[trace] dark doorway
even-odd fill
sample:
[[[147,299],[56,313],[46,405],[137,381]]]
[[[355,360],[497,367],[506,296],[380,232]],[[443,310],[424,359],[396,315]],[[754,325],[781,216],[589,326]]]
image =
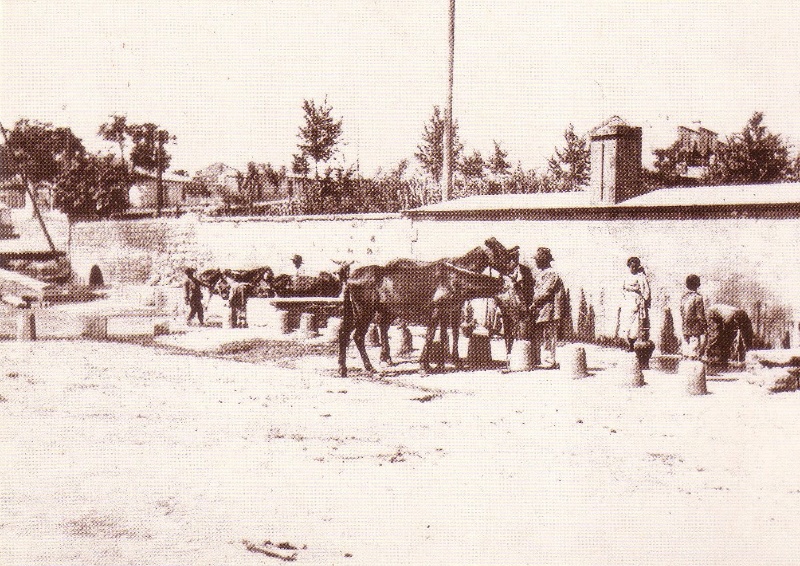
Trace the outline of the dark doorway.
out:
[[[103,275],[100,269],[97,265],[93,265],[90,271],[89,278],[89,286],[93,287],[97,287],[104,286],[104,282]]]

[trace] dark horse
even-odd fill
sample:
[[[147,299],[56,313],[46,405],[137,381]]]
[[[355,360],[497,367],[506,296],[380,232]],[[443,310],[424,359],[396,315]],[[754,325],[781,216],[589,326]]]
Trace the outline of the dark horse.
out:
[[[381,360],[389,361],[388,328],[396,318],[423,321],[427,326],[426,342],[420,358],[421,372],[429,371],[430,344],[439,324],[450,324],[453,331],[453,346],[450,350],[453,363],[458,367],[461,363],[458,351],[458,330],[461,310],[466,300],[484,297],[495,297],[508,287],[512,293],[517,290],[502,279],[480,274],[489,266],[502,274],[508,273],[516,267],[514,250],[508,250],[494,238],[490,238],[485,244],[458,258],[428,262],[420,262],[404,259],[391,262],[384,266],[371,265],[356,269],[347,281],[343,296],[343,318],[339,338],[339,369],[342,376],[346,376],[346,351],[352,334],[366,371],[374,371],[366,353],[364,339],[370,323],[376,317],[380,329],[382,346]]]
[[[316,276],[293,276],[286,274],[275,275],[272,287],[277,297],[339,297],[342,291],[344,282],[348,279],[352,262],[334,261],[340,268],[334,273],[322,271]]]

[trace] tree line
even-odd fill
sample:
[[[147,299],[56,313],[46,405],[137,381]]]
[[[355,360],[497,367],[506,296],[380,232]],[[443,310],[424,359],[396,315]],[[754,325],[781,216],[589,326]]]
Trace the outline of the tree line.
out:
[[[397,165],[370,178],[361,177],[357,163],[347,163],[341,152],[344,119],[335,117],[326,97],[319,105],[312,99],[302,101],[303,121],[298,130],[298,150],[291,158],[291,173],[301,186],[292,199],[257,210],[256,204],[287,181],[289,169],[251,161],[244,172],[236,173],[236,189],[221,193],[228,213],[310,214],[327,213],[394,212],[439,201],[443,161],[444,116],[437,105],[423,126],[419,143],[413,157],[420,169],[413,170],[410,159],[402,159]],[[7,141],[0,146],[0,181],[22,174],[32,187],[48,185],[53,194],[53,206],[72,216],[104,217],[124,213],[129,206],[128,191],[142,170],[154,176],[166,172],[171,162],[168,146],[176,139],[167,130],[154,123],[131,124],[124,115],[114,115],[98,128],[98,136],[116,146],[116,151],[90,153],[68,127],[21,119],[7,133]],[[501,142],[495,141],[486,157],[477,149],[466,152],[456,119],[451,127],[454,152],[453,199],[468,195],[575,191],[584,189],[590,180],[590,153],[588,137],[577,134],[570,123],[564,132],[563,146],[555,148],[544,170],[524,169],[520,163],[513,166]],[[800,180],[800,153],[792,157],[790,146],[781,135],[768,131],[762,113],[756,111],[742,130],[716,143],[708,166],[699,182],[710,185],[777,182]],[[645,181],[652,189],[685,184],[686,150],[679,140],[667,148],[654,150],[655,167],[643,170]],[[216,179],[200,172],[192,178],[201,190],[211,191]]]

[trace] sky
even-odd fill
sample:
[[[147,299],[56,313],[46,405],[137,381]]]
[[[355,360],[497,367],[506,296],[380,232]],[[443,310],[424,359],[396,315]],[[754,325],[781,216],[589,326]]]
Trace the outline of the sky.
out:
[[[290,166],[303,119],[302,100],[327,101],[344,124],[340,161],[359,164],[363,175],[393,168],[403,159],[412,160],[434,105],[445,105],[447,80],[447,0],[171,0],[0,0],[0,121],[8,128],[21,117],[70,127],[90,150],[113,149],[95,135],[111,114],[124,114],[133,123],[155,122],[175,135],[172,168],[194,172],[217,161],[242,169],[250,161]],[[763,111],[767,126],[800,150],[800,1],[701,0],[685,1],[456,0],[454,94],[454,113],[465,150],[490,155],[496,140],[509,154],[508,160],[527,169],[544,167],[570,123],[580,135],[614,115],[642,128],[646,164],[653,148],[668,146],[675,138],[678,125],[703,126],[724,136],[741,130],[754,111]]]

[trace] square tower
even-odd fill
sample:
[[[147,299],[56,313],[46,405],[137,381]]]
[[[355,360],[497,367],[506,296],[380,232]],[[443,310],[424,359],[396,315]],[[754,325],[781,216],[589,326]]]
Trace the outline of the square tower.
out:
[[[590,137],[591,160],[590,197],[592,203],[598,205],[613,205],[645,193],[642,181],[642,128],[630,126],[618,117],[614,117],[591,132]]]

